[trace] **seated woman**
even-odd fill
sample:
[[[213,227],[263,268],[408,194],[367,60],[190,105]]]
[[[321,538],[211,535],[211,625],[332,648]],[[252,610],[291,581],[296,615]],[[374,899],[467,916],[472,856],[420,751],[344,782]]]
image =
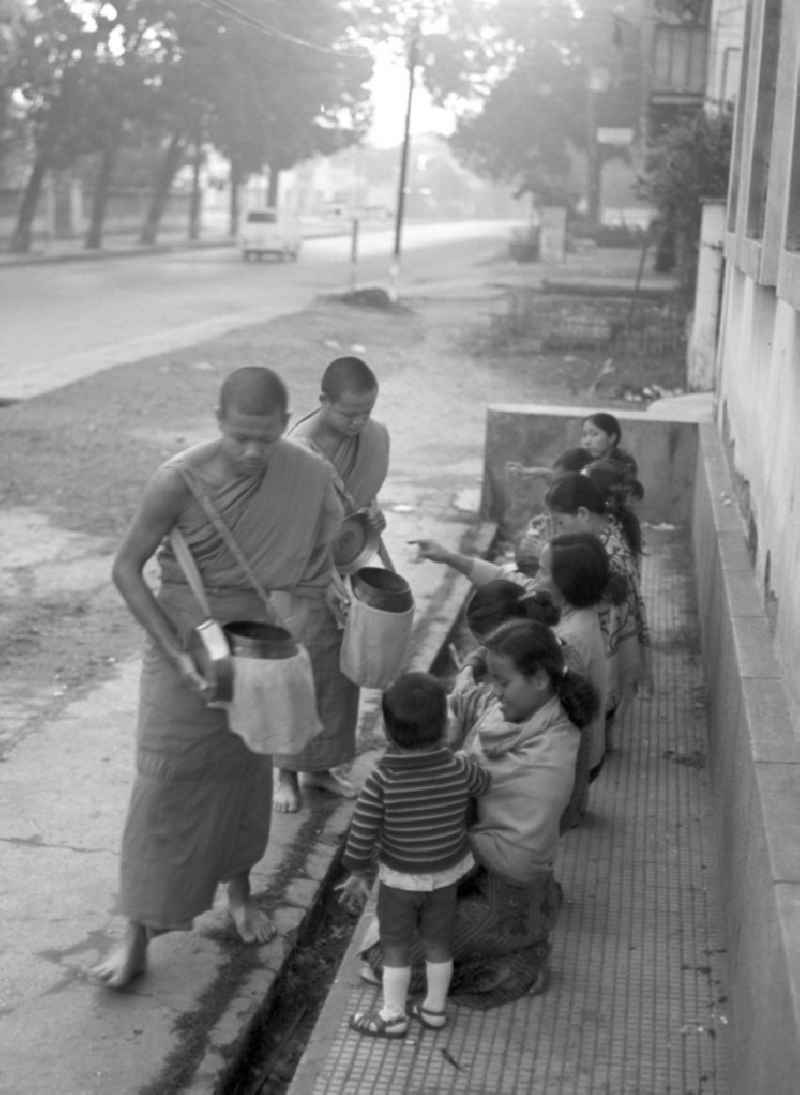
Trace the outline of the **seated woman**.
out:
[[[609,594],[610,566],[604,547],[597,537],[589,533],[573,533],[554,537],[541,555],[539,576],[543,590],[549,591],[560,611],[560,619],[554,629],[557,636],[567,645],[569,665],[588,678],[597,693],[600,703],[594,718],[583,730],[576,766],[575,784],[568,806],[562,819],[562,831],[577,826],[585,815],[589,784],[594,774],[599,772],[605,754],[605,717],[608,688],[608,663],[605,643],[597,611]]]
[[[589,683],[566,666],[562,647],[549,627],[536,621],[514,620],[502,625],[486,639],[487,669],[501,718],[483,721],[478,733],[467,739],[467,749],[492,776],[491,788],[476,802],[476,820],[468,834],[477,869],[460,888],[453,935],[454,973],[450,992],[460,1003],[482,1008],[506,1003],[526,993],[541,993],[549,982],[550,936],[562,903],[561,889],[553,876],[553,859],[559,836],[559,821],[572,791],[581,727],[589,723],[597,708],[597,696]],[[367,938],[363,956],[374,980],[381,968],[380,945]],[[415,966],[415,980],[421,986],[425,969],[421,951]]]
[[[546,499],[554,534],[581,532],[593,533],[599,538],[607,554],[612,574],[617,575],[624,592],[611,604],[605,604],[600,610],[600,623],[605,637],[609,667],[608,715],[606,728],[607,746],[613,720],[620,721],[633,696],[639,691],[645,696],[652,693],[651,647],[645,605],[641,592],[637,559],[612,511],[615,507],[610,493],[602,491],[589,475],[580,473],[563,476],[550,487]]]
[[[638,466],[634,457],[621,446],[622,429],[618,419],[612,414],[605,412],[597,412],[587,417],[584,421],[582,427],[581,444],[584,449],[588,450],[593,461],[610,461],[616,464],[635,480],[638,474]]]

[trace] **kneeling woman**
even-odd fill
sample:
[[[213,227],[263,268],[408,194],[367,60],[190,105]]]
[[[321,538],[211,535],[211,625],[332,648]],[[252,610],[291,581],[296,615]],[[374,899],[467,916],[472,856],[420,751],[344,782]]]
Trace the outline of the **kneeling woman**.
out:
[[[562,649],[551,628],[535,621],[507,622],[485,640],[488,672],[502,717],[481,719],[477,733],[469,737],[468,748],[493,778],[489,791],[476,802],[476,818],[468,836],[478,868],[460,888],[453,937],[454,974],[450,993],[468,1006],[487,1007],[502,1004],[529,992],[542,992],[549,980],[550,936],[561,906],[561,888],[554,879],[552,863],[559,836],[559,823],[572,791],[581,731],[597,710],[597,696],[588,681],[567,668]],[[382,962],[377,943],[363,954],[375,976]]]

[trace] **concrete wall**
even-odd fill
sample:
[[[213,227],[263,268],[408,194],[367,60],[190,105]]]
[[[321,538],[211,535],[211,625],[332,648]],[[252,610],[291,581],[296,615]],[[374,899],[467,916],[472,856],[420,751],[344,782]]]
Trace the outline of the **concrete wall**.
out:
[[[710,694],[709,756],[715,797],[722,907],[725,911],[732,1029],[730,1080],[731,1095],[791,1095],[800,1089],[800,733],[791,713],[786,679],[773,652],[769,621],[763,609],[746,542],[746,527],[735,502],[727,458],[712,424],[700,424],[700,455],[694,497],[692,532],[704,658]]]
[[[484,479],[481,510],[484,516],[503,525],[509,502],[509,494],[505,464],[510,461],[531,465],[548,465],[567,448],[579,445],[583,419],[599,409],[530,404],[520,405],[497,405],[488,407],[487,420]],[[653,413],[623,412],[614,409],[622,427],[623,446],[634,454],[639,464],[640,479],[646,486],[646,498],[637,510],[643,520],[688,524],[691,512],[691,488],[694,480],[696,456],[696,431],[691,423],[662,419]],[[546,487],[542,483],[532,494],[533,504],[541,504]]]
[[[795,110],[800,82],[800,3],[776,5],[768,0],[751,0],[750,31],[744,66],[746,77],[743,100],[737,105],[737,146],[732,173],[725,245],[727,265],[717,358],[717,424],[729,459],[735,496],[744,518],[758,589],[775,641],[776,657],[785,671],[793,704],[800,704],[800,677],[795,668],[800,660],[800,530],[797,511],[800,504],[800,360],[800,246],[796,221],[800,218],[797,186],[791,187],[792,163],[800,164],[800,111]],[[749,224],[756,163],[768,174],[763,225],[759,233]],[[774,80],[775,98],[770,139],[764,104],[765,75]],[[780,11],[777,57],[774,19]]]

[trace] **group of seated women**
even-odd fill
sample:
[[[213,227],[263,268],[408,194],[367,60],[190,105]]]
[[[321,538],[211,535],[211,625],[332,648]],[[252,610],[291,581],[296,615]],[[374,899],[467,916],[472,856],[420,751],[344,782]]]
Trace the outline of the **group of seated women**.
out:
[[[581,448],[569,450],[550,469],[535,469],[547,477],[546,514],[535,516],[521,538],[516,561],[509,566],[450,552],[432,540],[418,541],[420,556],[452,566],[468,576],[475,586],[465,617],[474,645],[460,667],[449,697],[449,747],[474,756],[492,775],[490,790],[477,799],[468,838],[478,869],[460,886],[453,937],[454,973],[450,991],[461,1003],[490,1007],[547,987],[550,967],[550,938],[563,898],[552,869],[559,836],[585,820],[590,789],[611,746],[611,735],[635,694],[652,688],[646,615],[640,585],[642,534],[632,504],[643,496],[634,459],[620,448],[620,425],[611,415],[597,414],[584,422]],[[377,931],[367,937],[362,954],[365,976],[378,976],[383,960]],[[421,955],[413,976],[425,981]],[[526,627],[504,627],[511,620],[527,621]]]

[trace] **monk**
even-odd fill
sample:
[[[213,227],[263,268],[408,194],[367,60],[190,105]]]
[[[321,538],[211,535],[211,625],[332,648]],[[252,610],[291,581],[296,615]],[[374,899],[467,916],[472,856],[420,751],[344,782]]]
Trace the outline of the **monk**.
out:
[[[389,436],[386,426],[370,418],[378,396],[378,381],[369,366],[358,357],[346,356],[333,360],[323,373],[319,407],[297,422],[290,431],[288,438],[324,457],[334,467],[346,514],[367,508],[371,525],[380,533],[386,524],[376,500],[388,472]],[[340,672],[339,661],[342,634],[333,617],[328,617],[325,633],[316,635],[318,643],[327,647],[327,656],[318,658],[313,668],[319,713],[324,728],[300,754],[276,756],[278,775],[274,806],[280,812],[296,812],[300,804],[298,773],[303,773],[303,783],[345,797],[355,797],[356,791],[345,770],[354,757],[360,689]]]
[[[346,594],[331,563],[331,544],[340,529],[343,512],[329,463],[282,438],[288,422],[288,393],[280,377],[267,368],[247,367],[235,371],[222,383],[217,414],[220,437],[177,454],[156,470],[115,559],[112,578],[131,611],[148,633],[140,686],[136,774],[122,841],[120,907],[128,921],[124,942],[92,972],[107,985],[118,990],[144,971],[148,941],[162,932],[191,929],[192,919],[212,905],[217,885],[226,882],[230,915],[242,941],[263,944],[275,933],[272,923],[251,897],[249,872],[266,850],[272,810],[273,758],[251,752],[228,727],[226,710],[207,706],[208,687],[187,652],[187,638],[204,617],[172,549],[171,530],[181,531],[201,575],[213,618],[220,622],[267,619],[267,606],[243,572],[208,513],[209,504],[229,529],[260,584],[299,638],[312,635],[319,622],[344,609]],[[143,578],[143,568],[154,554],[160,567],[160,585],[155,594]]]

